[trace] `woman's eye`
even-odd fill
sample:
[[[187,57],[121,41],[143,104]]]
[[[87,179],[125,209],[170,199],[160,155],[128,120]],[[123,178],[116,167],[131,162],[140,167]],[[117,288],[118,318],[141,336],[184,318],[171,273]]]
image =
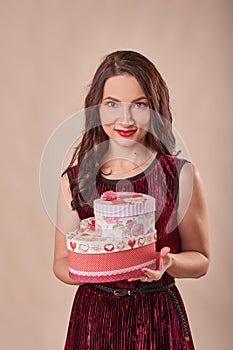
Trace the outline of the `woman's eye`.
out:
[[[113,108],[119,107],[118,106],[118,104],[117,103],[113,101],[110,101],[106,103],[106,106]]]
[[[148,106],[144,103],[142,102],[138,102],[134,104],[134,108],[137,109],[141,109],[146,107]]]

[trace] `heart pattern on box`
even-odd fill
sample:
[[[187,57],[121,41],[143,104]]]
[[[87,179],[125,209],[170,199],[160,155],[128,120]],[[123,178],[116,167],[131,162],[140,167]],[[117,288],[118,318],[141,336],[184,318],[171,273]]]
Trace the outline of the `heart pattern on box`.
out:
[[[136,243],[136,240],[130,240],[129,239],[128,244],[131,248],[132,249],[133,249]]]
[[[145,237],[142,237],[138,239],[138,246],[143,246],[145,243]]]
[[[109,243],[110,244],[105,244],[104,246],[104,250],[108,252],[110,252],[114,250],[114,245]]]
[[[71,241],[70,244],[71,249],[74,251],[76,247],[76,243]]]
[[[84,253],[88,251],[89,249],[89,245],[85,244],[79,244],[79,251],[84,252]]]

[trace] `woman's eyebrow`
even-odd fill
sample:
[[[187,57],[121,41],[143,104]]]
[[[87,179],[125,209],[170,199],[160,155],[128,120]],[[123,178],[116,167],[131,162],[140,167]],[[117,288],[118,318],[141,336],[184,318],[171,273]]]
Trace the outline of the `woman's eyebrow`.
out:
[[[109,96],[108,96],[103,99],[105,100],[112,100],[116,102],[120,102],[120,100],[116,98]]]
[[[145,96],[141,96],[131,101],[133,102],[130,103],[134,103],[142,100],[147,100],[147,97]],[[112,100],[116,102],[121,102],[120,100],[116,98],[111,96],[108,96],[103,99],[105,100]]]
[[[143,100],[147,100],[147,97],[145,96],[141,96],[137,98],[132,101],[132,103],[133,103]]]

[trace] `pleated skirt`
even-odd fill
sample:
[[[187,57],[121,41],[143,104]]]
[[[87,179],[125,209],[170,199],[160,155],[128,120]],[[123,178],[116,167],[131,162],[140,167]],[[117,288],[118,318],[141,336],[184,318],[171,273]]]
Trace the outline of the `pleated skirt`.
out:
[[[150,294],[138,294],[131,296],[116,296],[110,293],[97,289],[90,285],[84,284],[78,288],[73,304],[64,350],[193,350],[194,346],[191,335],[188,320],[182,299],[176,285],[171,288],[176,297],[182,310],[189,333],[189,340],[185,339],[184,331],[173,302],[167,291],[157,292]]]

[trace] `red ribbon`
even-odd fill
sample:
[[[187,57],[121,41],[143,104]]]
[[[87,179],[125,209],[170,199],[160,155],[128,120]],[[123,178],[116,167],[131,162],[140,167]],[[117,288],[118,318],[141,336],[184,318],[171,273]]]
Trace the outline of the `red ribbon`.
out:
[[[110,190],[112,191],[107,191],[102,194],[101,199],[105,200],[106,201],[111,201],[113,205],[114,204],[118,204],[125,203],[124,199],[142,198],[142,194],[133,192],[131,193],[123,194],[116,194],[114,191]]]

